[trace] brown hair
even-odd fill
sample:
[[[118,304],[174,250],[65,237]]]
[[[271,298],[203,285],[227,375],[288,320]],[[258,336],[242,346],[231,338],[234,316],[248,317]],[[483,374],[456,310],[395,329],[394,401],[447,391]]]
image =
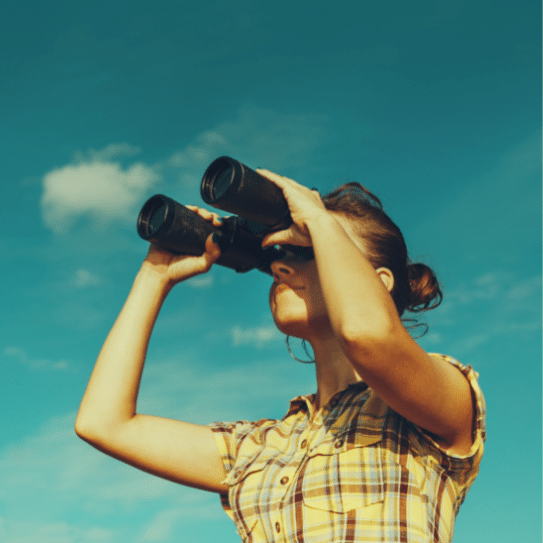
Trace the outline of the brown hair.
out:
[[[440,284],[431,268],[422,263],[412,263],[409,259],[404,237],[397,226],[384,211],[380,200],[360,184],[355,182],[350,182],[323,196],[322,200],[328,210],[355,220],[355,231],[366,242],[367,252],[366,256],[375,269],[382,267],[389,268],[394,277],[394,285],[391,295],[400,316],[407,310],[411,312],[419,312],[433,309],[441,303],[443,296]]]

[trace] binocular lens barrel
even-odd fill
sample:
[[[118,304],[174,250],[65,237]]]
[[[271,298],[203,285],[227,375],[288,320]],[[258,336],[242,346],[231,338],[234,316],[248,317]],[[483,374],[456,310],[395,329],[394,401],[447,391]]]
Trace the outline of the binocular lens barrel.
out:
[[[204,250],[206,237],[217,229],[193,212],[172,199],[163,195],[157,194],[149,199],[141,209],[137,223],[138,234],[144,239],[158,244],[164,248],[177,253],[183,253],[195,255],[201,254]]]
[[[164,249],[177,254],[200,255],[205,251],[205,243],[208,236],[214,232],[220,232],[221,236],[219,243],[223,252],[216,263],[240,272],[245,272],[255,268],[271,275],[270,263],[280,257],[280,253],[275,249],[261,249],[261,238],[256,237],[248,230],[242,226],[243,221],[237,217],[225,218],[221,228],[216,227],[196,213],[170,198],[163,195],[158,194],[151,197],[143,206],[138,217],[137,230],[140,237]]]
[[[149,216],[145,224],[147,231],[147,235],[153,237],[158,232],[165,221],[167,208],[166,204],[162,201],[158,201],[154,207],[149,210]]]
[[[234,172],[233,168],[228,168],[219,171],[214,182],[212,183],[211,188],[212,194],[214,200],[219,200],[224,197],[231,185],[233,180]]]
[[[204,174],[201,185],[201,195],[204,202],[216,208],[230,212],[255,222],[268,226],[270,231],[278,229],[287,228],[292,222],[289,210],[281,189],[269,180],[238,161],[226,156],[217,159],[210,164]]]

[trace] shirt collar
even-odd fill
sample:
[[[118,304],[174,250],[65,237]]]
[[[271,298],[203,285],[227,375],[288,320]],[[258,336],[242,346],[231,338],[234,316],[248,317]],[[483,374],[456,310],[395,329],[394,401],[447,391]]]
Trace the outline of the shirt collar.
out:
[[[290,400],[289,408],[285,418],[290,415],[295,414],[303,410],[311,413],[313,409],[313,404],[316,394],[311,394],[298,396]],[[349,385],[344,389],[335,394],[324,407],[325,410],[330,411],[336,406],[342,396],[347,393],[357,394],[367,389],[368,385],[363,381],[357,382]]]

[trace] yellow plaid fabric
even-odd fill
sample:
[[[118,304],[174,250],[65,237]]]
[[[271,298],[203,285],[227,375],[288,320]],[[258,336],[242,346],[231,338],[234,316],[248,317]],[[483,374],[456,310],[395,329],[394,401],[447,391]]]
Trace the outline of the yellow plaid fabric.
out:
[[[338,393],[316,415],[313,421],[312,395],[291,399],[289,411],[282,420],[239,421],[234,423],[219,422],[211,425],[227,472],[228,495],[221,495],[222,506],[234,522],[243,541],[254,543],[326,543],[365,542],[445,543],[451,541],[456,514],[478,472],[485,436],[485,404],[474,370],[447,356],[431,354],[443,358],[460,369],[471,385],[476,406],[473,447],[466,456],[449,454],[438,445],[429,434],[391,409],[365,383],[357,383]]]

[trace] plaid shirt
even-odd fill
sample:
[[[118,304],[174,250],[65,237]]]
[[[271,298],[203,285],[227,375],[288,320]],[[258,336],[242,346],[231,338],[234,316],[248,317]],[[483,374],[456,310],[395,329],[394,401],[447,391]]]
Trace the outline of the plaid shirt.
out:
[[[234,423],[215,423],[211,425],[227,472],[228,495],[220,495],[223,508],[234,521],[243,541],[254,543],[288,542],[323,543],[364,542],[446,543],[451,541],[456,514],[478,472],[485,436],[485,404],[474,370],[447,356],[431,354],[443,358],[460,369],[470,383],[475,402],[474,443],[468,455],[448,454],[429,434],[391,409],[363,382],[357,383],[338,393],[313,417],[312,395],[291,399],[289,411],[282,420],[239,421]]]

